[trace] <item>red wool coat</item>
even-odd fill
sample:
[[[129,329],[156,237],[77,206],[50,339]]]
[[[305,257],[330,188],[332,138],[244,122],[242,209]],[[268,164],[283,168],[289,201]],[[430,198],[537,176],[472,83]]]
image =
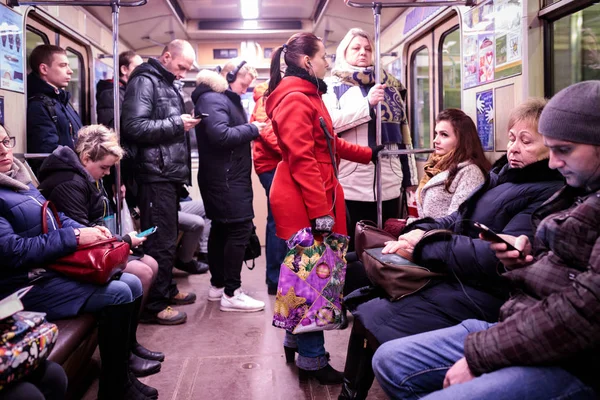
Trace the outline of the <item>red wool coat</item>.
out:
[[[333,228],[335,233],[347,234],[345,206],[343,188],[336,179],[325,135],[318,119],[322,116],[330,133],[335,135],[332,145],[336,164],[343,159],[365,164],[371,160],[372,149],[347,142],[334,134],[331,118],[321,98],[322,93],[318,93],[316,85],[306,80],[293,76],[286,76],[267,98],[266,109],[282,152],[282,161],[278,164],[270,192],[270,204],[276,225],[277,237],[288,239],[299,230],[310,226],[310,220],[327,215],[333,216],[335,220]]]
[[[253,157],[254,167],[257,175],[274,170],[281,159],[281,151],[278,145],[276,136],[274,134],[271,122],[268,118],[265,109],[265,101],[264,94],[268,86],[268,81],[255,87],[253,94],[255,102],[255,107],[250,119],[250,122],[258,121],[268,123],[262,131],[257,139],[253,142]]]

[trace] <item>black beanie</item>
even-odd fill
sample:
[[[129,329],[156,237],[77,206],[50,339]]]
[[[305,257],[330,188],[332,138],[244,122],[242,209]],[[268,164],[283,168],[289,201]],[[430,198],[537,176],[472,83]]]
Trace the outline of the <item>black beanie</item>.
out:
[[[555,94],[544,108],[539,120],[539,132],[545,137],[572,142],[594,145],[600,145],[600,81],[592,80],[574,84]]]

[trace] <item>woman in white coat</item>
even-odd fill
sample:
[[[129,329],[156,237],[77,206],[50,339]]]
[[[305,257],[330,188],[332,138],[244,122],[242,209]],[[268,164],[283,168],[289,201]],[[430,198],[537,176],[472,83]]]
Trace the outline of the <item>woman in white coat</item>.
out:
[[[375,144],[375,107],[380,101],[382,105],[382,141],[386,149],[411,149],[412,145],[404,101],[406,90],[400,82],[386,72],[382,71],[382,84],[375,84],[375,74],[372,41],[367,33],[360,29],[354,28],[348,32],[337,48],[335,65],[332,71],[332,77],[327,80],[328,91],[323,98],[332,119],[335,133],[346,141],[364,146]],[[375,163],[363,165],[348,161],[343,159],[339,167],[339,180],[343,187],[349,216],[347,221],[349,234],[353,236],[356,222],[362,219],[376,220],[377,216],[375,174]],[[417,185],[416,163],[413,156],[393,156],[382,159],[383,219],[398,218],[402,187]]]

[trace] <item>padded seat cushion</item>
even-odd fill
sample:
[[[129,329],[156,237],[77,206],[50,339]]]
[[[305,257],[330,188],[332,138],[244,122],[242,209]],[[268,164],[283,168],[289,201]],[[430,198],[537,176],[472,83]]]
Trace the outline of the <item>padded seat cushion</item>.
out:
[[[50,360],[62,365],[73,353],[80,345],[84,341],[89,338],[96,326],[96,320],[92,314],[85,314],[75,318],[53,321],[58,327],[59,333],[57,342],[52,352],[49,357]]]

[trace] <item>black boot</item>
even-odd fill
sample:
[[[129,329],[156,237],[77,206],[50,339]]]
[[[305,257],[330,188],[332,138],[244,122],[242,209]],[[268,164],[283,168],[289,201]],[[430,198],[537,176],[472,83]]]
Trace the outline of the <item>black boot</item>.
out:
[[[165,358],[164,354],[161,352],[150,351],[137,342],[137,330],[139,319],[138,317],[140,313],[142,300],[142,296],[141,296],[134,300],[134,309],[135,321],[132,322],[131,337],[131,350],[133,354],[137,356],[146,360],[150,360],[162,362]],[[145,376],[143,375],[136,375],[137,376]],[[157,369],[160,370],[160,367]]]
[[[134,386],[130,379],[129,371],[130,339],[131,321],[138,316],[134,312],[134,302],[104,307],[100,312],[99,319],[98,340],[102,366],[98,396],[99,400],[147,400],[151,399]]]
[[[350,335],[348,347],[341,393],[338,397],[338,400],[362,400],[366,398],[374,379],[371,363],[374,352],[369,345],[365,335],[365,329],[362,325],[356,318]]]
[[[161,364],[159,361],[149,360],[136,355],[132,352],[129,358],[129,368],[133,375],[137,377],[143,377],[151,375],[159,372],[161,368]]]
[[[316,378],[321,385],[333,385],[342,383],[343,379],[343,373],[334,369],[331,365],[327,364],[325,367],[318,370],[309,370],[299,369],[299,378],[300,382],[307,382],[310,377]]]
[[[157,399],[158,397],[158,390],[143,383],[136,378],[134,374],[130,372],[129,378],[132,383],[135,387],[139,391],[148,397],[152,399]]]

